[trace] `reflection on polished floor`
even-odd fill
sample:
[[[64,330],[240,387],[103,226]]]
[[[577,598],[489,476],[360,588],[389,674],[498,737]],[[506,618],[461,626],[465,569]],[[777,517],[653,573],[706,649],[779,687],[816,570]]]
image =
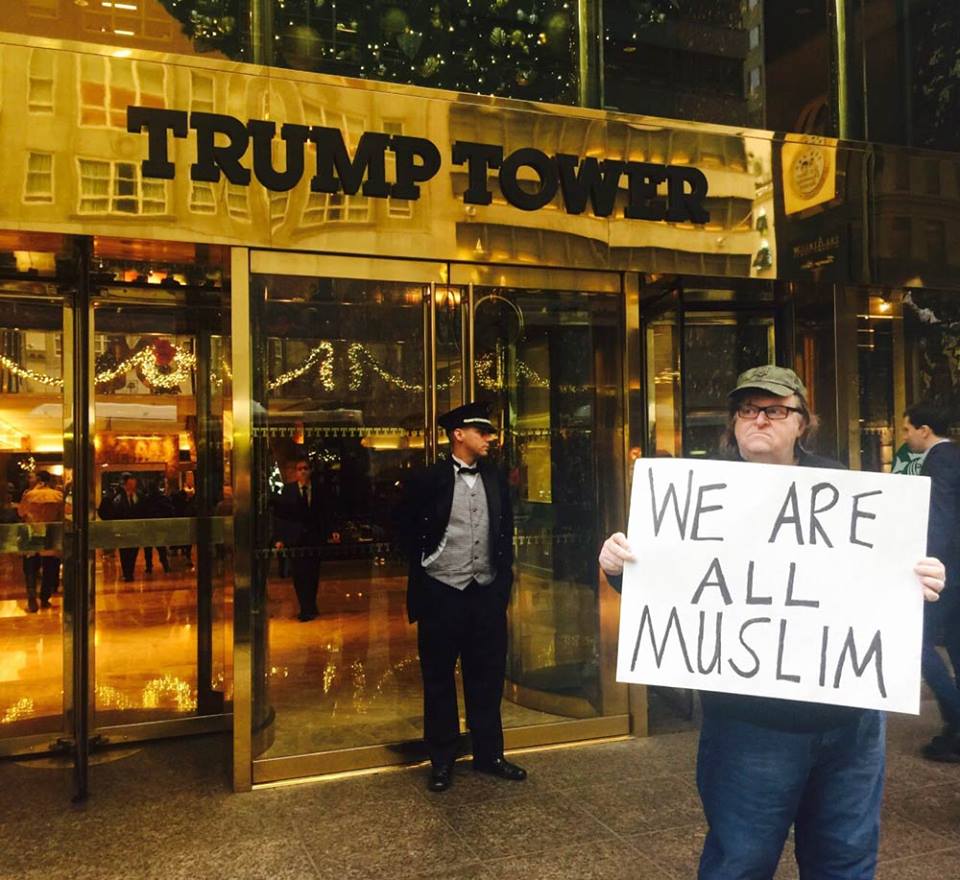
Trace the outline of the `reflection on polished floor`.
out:
[[[420,739],[422,699],[415,627],[406,620],[405,579],[399,566],[385,567],[376,580],[322,579],[319,599],[320,617],[308,623],[298,622],[292,581],[274,575],[269,582],[269,641],[268,692],[276,717],[273,743],[265,757]],[[115,554],[98,552],[95,638],[97,726],[186,717],[197,712],[197,622],[196,575],[183,556],[170,555],[171,572],[164,573],[155,555],[152,575],[145,572],[142,552],[138,557],[135,582],[124,583]],[[0,717],[6,736],[60,731],[63,695],[62,590],[53,597],[51,608],[28,614],[19,555],[7,554],[0,558]],[[232,598],[217,590],[214,603],[214,686],[232,700]],[[504,725],[510,727],[564,720],[560,717],[503,700]]]
[[[270,623],[268,677],[268,695],[276,716],[273,744],[261,757],[302,754],[336,749],[417,740],[422,736],[422,694],[415,626],[407,623],[405,567],[389,564],[380,568],[382,573],[368,579],[346,579],[321,576],[318,598],[319,618],[303,624],[296,619],[297,605],[291,580],[271,576],[268,593]],[[561,716],[526,708],[504,698],[502,710],[505,728],[562,720]],[[463,700],[461,691],[460,707],[463,726]]]
[[[153,573],[145,572],[142,550],[138,557],[135,580],[129,584],[122,579],[116,553],[97,551],[95,629],[92,640],[95,663],[96,725],[123,724],[186,717],[197,712],[197,610],[195,570],[185,555],[170,555],[170,572],[164,572],[155,553]],[[4,554],[0,559],[0,718],[6,736],[60,731],[63,702],[62,588],[52,598],[52,607],[33,614],[27,610],[20,555]],[[215,578],[212,662],[215,690],[230,686],[232,659],[231,599],[219,586],[223,578]]]

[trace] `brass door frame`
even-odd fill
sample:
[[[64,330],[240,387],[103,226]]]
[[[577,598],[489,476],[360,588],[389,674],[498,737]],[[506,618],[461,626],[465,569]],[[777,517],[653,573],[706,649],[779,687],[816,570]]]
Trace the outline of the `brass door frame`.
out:
[[[77,460],[78,473],[81,463],[86,469],[84,522],[77,525],[77,542],[82,541],[82,553],[78,548],[77,559],[86,559],[87,565],[78,568],[75,641],[87,641],[82,657],[87,670],[84,684],[75,670],[77,694],[82,690],[86,698],[85,740],[87,752],[92,739],[102,746],[229,730],[232,723],[232,711],[197,713],[187,717],[125,723],[97,724],[95,701],[96,668],[94,640],[88,637],[96,622],[96,551],[140,545],[148,529],[155,546],[198,545],[196,574],[200,574],[200,543],[232,545],[234,535],[233,516],[178,517],[166,519],[94,520],[91,515],[98,505],[93,443],[90,437],[91,427],[96,427],[95,313],[97,307],[114,304],[145,306],[157,309],[186,307],[185,290],[163,288],[146,290],[121,283],[86,291],[85,324],[77,329],[77,337],[86,340],[78,349],[77,358],[85,358],[85,367],[75,366],[76,375],[86,375],[86,398],[75,398],[88,410],[83,426],[83,444],[77,446],[87,454]],[[82,662],[79,644],[74,651],[75,663]],[[198,692],[202,694],[201,673],[198,657]],[[197,625],[198,639],[203,621],[198,617]],[[75,727],[79,730],[79,711]]]
[[[467,284],[470,322],[469,360],[463,365],[472,394],[476,387],[476,363],[473,334],[477,287],[501,287],[519,290],[546,290],[617,294],[621,295],[622,357],[622,443],[619,451],[624,491],[614,510],[607,509],[600,512],[606,522],[625,528],[629,499],[629,394],[636,356],[631,350],[629,302],[638,298],[640,288],[634,273],[490,264],[451,264],[450,272],[451,284]],[[529,732],[522,739],[525,744],[534,744],[530,738],[538,728],[554,729],[575,723],[581,732],[573,739],[585,739],[631,732],[637,735],[647,735],[645,687],[619,685],[616,681],[616,656],[619,631],[619,596],[602,577],[598,565],[601,693],[604,714],[597,718],[587,718],[518,728]],[[524,696],[537,709],[562,715],[587,709],[586,701],[579,698],[534,691],[512,683],[508,679],[507,684],[517,697]],[[603,732],[610,726],[598,723],[611,718],[620,719],[614,726],[617,732],[588,734],[590,723],[580,727],[581,722],[590,722]],[[505,741],[510,740],[508,728],[504,733]],[[548,744],[557,740],[545,739],[542,744]]]
[[[78,548],[83,540],[75,511],[65,513],[63,522],[44,524],[7,524],[0,526],[0,552],[21,552],[25,549],[59,549],[63,560],[61,576],[63,601],[61,627],[63,700],[59,730],[42,733],[0,738],[0,757],[31,756],[54,753],[68,753],[74,756],[74,793],[82,798],[86,789],[86,756],[88,712],[83,709],[84,680],[80,671],[87,647],[78,636],[80,629],[76,622],[82,614],[83,573],[79,564]],[[61,328],[62,354],[62,419],[64,476],[77,474],[77,454],[87,441],[82,420],[76,417],[78,400],[83,401],[82,390],[76,381],[78,362],[86,348],[80,341],[85,328],[83,310],[86,277],[84,244],[79,243],[75,255],[75,284],[72,289],[61,289],[59,305],[62,311]],[[0,288],[0,303],[7,300],[32,300],[56,307],[58,298]],[[49,287],[58,283],[51,279]]]
[[[461,287],[465,295],[461,302],[461,352],[464,395],[471,396],[475,388],[473,324],[476,285],[618,293],[624,302],[636,295],[638,285],[617,272],[452,263],[262,250],[234,247],[231,260],[233,405],[234,585],[234,678],[233,784],[236,792],[293,779],[406,763],[423,758],[414,741],[259,759],[253,757],[254,740],[264,732],[253,730],[254,614],[251,601],[254,540],[250,469],[253,461],[253,364],[250,342],[253,332],[250,274],[267,274],[393,280],[424,284],[424,404],[425,458],[430,463],[437,455],[435,423],[437,412],[436,366],[437,362],[436,290],[445,285]],[[618,711],[607,715],[504,730],[505,747],[515,749],[646,732],[645,710],[632,720],[625,691]],[[604,651],[604,676],[614,677],[619,597],[606,585],[600,608],[603,639],[614,639],[613,651]],[[624,387],[636,379],[636,356],[624,358]],[[628,448],[629,403],[624,393],[624,461]],[[633,707],[646,705],[641,689],[630,699]],[[626,490],[615,514],[625,518]],[[629,338],[629,321],[624,317],[624,332]]]

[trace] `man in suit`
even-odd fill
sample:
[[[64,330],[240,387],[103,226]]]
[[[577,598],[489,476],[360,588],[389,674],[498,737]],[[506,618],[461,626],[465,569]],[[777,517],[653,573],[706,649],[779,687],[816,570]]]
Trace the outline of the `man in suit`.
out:
[[[924,636],[921,667],[924,679],[936,697],[944,723],[944,731],[924,747],[923,753],[929,760],[960,763],[960,631],[960,448],[949,439],[949,418],[941,409],[928,403],[917,403],[906,410],[903,424],[905,440],[911,452],[922,454],[921,474],[931,478],[927,555],[940,559],[946,565],[946,584],[938,603],[925,603]],[[945,646],[953,668],[952,673],[937,650],[938,643]]]
[[[299,607],[298,620],[305,622],[318,617],[317,596],[320,568],[320,547],[326,543],[323,500],[317,484],[312,478],[312,471],[309,461],[303,456],[295,461],[295,480],[285,484],[276,503],[275,548],[281,550],[288,548],[292,550],[291,569]]]
[[[124,472],[121,476],[121,490],[110,500],[105,499],[101,504],[98,512],[102,519],[139,519],[146,516],[143,495],[138,489],[137,478],[128,472]],[[119,549],[119,553],[123,578],[125,582],[133,582],[134,574],[139,547],[126,547]]]
[[[497,433],[485,403],[468,403],[445,414],[438,420],[449,436],[452,456],[416,474],[406,484],[399,512],[409,563],[407,602],[409,621],[418,623],[418,643],[424,691],[424,735],[431,761],[428,789],[437,793],[450,787],[460,730],[455,677],[456,662],[460,657],[468,726],[472,737],[474,770],[521,782],[527,772],[503,758],[503,736],[500,709],[505,674],[507,639],[506,614],[513,578],[513,516],[506,480],[487,459],[490,443]]]

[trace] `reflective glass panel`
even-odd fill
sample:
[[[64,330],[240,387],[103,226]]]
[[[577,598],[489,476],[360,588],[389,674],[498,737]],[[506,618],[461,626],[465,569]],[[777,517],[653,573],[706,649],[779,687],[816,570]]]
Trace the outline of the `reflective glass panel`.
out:
[[[94,250],[93,328],[95,421],[90,430],[94,448],[91,542],[95,555],[94,621],[95,719],[97,726],[165,720],[224,712],[232,684],[232,544],[229,449],[231,372],[227,286],[223,269],[226,250],[190,245],[96,239]]]
[[[622,486],[623,410],[621,298],[615,294],[582,293],[572,290],[522,290],[506,287],[475,287],[476,397],[493,401],[501,427],[499,461],[507,470],[514,499],[515,533],[515,580],[508,621],[510,638],[506,694],[502,712],[506,727],[598,716],[610,711],[611,689],[601,645],[601,612],[596,553],[603,537],[599,533],[618,505]]]
[[[62,293],[54,280],[60,260],[66,259],[67,243],[56,236],[0,233],[0,341],[0,738],[62,731],[65,708],[63,616],[62,527],[69,487],[64,485],[63,419],[64,415],[64,354]]]
[[[262,756],[270,757],[418,739],[421,735],[422,702],[415,630],[406,617],[406,565],[398,546],[393,515],[401,476],[425,463],[424,320],[431,290],[427,284],[325,277],[253,275],[250,290],[255,304],[253,493],[256,531],[254,603],[264,627],[256,635],[256,718],[269,725],[271,743]],[[441,319],[445,335],[438,392],[443,397],[459,382],[460,367],[449,354],[460,344],[458,334]]]

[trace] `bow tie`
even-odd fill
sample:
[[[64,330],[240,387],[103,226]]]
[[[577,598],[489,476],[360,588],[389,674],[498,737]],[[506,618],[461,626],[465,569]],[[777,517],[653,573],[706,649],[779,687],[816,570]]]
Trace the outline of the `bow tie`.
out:
[[[478,475],[478,467],[469,467],[458,465],[457,468],[457,475]]]

